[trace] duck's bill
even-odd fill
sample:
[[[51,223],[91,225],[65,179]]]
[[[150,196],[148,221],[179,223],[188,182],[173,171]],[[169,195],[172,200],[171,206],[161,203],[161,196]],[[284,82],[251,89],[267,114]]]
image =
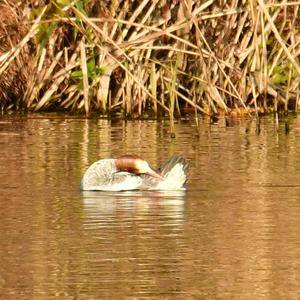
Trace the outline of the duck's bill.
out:
[[[146,172],[147,175],[157,178],[161,180],[165,180],[163,179],[165,178],[158,173],[153,170],[149,170],[151,171]]]

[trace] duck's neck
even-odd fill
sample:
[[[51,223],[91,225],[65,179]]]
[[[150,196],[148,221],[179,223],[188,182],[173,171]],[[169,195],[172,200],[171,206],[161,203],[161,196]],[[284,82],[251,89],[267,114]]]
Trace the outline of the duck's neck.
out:
[[[129,155],[127,156],[123,156],[119,158],[115,159],[115,161],[116,169],[119,171],[124,171],[129,172],[134,174],[138,174],[138,170],[136,166],[136,161],[141,158],[136,157],[138,156],[133,156]]]

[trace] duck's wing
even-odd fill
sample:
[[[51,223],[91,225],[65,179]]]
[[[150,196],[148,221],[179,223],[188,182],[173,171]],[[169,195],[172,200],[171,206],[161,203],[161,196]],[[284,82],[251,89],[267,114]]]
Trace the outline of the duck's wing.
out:
[[[117,172],[113,174],[111,181],[107,190],[112,191],[120,191],[133,190],[140,189],[140,188],[142,184],[142,179],[141,177],[131,173],[127,172]]]
[[[134,174],[126,172],[117,172],[113,159],[103,159],[105,160],[100,160],[92,164],[86,171],[82,179],[81,184],[81,190],[100,191],[112,191],[131,190],[138,189],[141,184],[141,178]]]
[[[93,185],[89,185],[88,187],[83,188],[83,190],[102,191],[119,191],[134,190],[139,189],[142,184],[142,179],[138,176],[128,172],[117,172],[113,174],[112,174],[111,178],[105,181],[98,182],[98,183]]]
[[[152,176],[151,176],[147,174],[142,174],[139,176],[141,179],[141,184],[139,188],[139,189],[144,190],[148,190],[152,189],[158,185],[161,180]]]

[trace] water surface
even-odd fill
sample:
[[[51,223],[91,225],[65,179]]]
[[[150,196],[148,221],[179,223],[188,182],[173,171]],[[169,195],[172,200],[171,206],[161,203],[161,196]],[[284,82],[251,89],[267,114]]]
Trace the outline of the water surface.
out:
[[[89,120],[37,115],[28,117],[0,117],[0,124],[0,294],[2,299],[134,299],[299,299],[300,283],[300,183],[300,116],[289,117],[290,132],[286,133],[284,121],[280,123],[277,131],[272,117],[262,118],[260,134],[253,119],[221,119],[212,124],[207,120],[201,120],[198,134],[193,121],[181,121],[175,125],[176,139],[171,139],[168,121],[124,121]],[[187,192],[83,192],[79,190],[80,178],[87,167],[97,159],[118,156],[127,153],[140,154],[154,166],[158,166],[173,154],[182,154],[191,162]]]

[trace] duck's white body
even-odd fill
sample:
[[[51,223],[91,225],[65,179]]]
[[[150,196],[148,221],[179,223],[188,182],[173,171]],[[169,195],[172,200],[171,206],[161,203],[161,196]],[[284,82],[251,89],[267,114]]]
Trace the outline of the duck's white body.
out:
[[[136,157],[125,156],[125,158],[111,159],[106,159],[98,160],[89,167],[82,178],[81,185],[82,190],[108,191],[137,190],[177,190],[184,189],[184,185],[187,179],[187,171],[188,165],[185,159],[181,157],[172,157],[161,169],[160,174],[150,168],[147,162]]]

